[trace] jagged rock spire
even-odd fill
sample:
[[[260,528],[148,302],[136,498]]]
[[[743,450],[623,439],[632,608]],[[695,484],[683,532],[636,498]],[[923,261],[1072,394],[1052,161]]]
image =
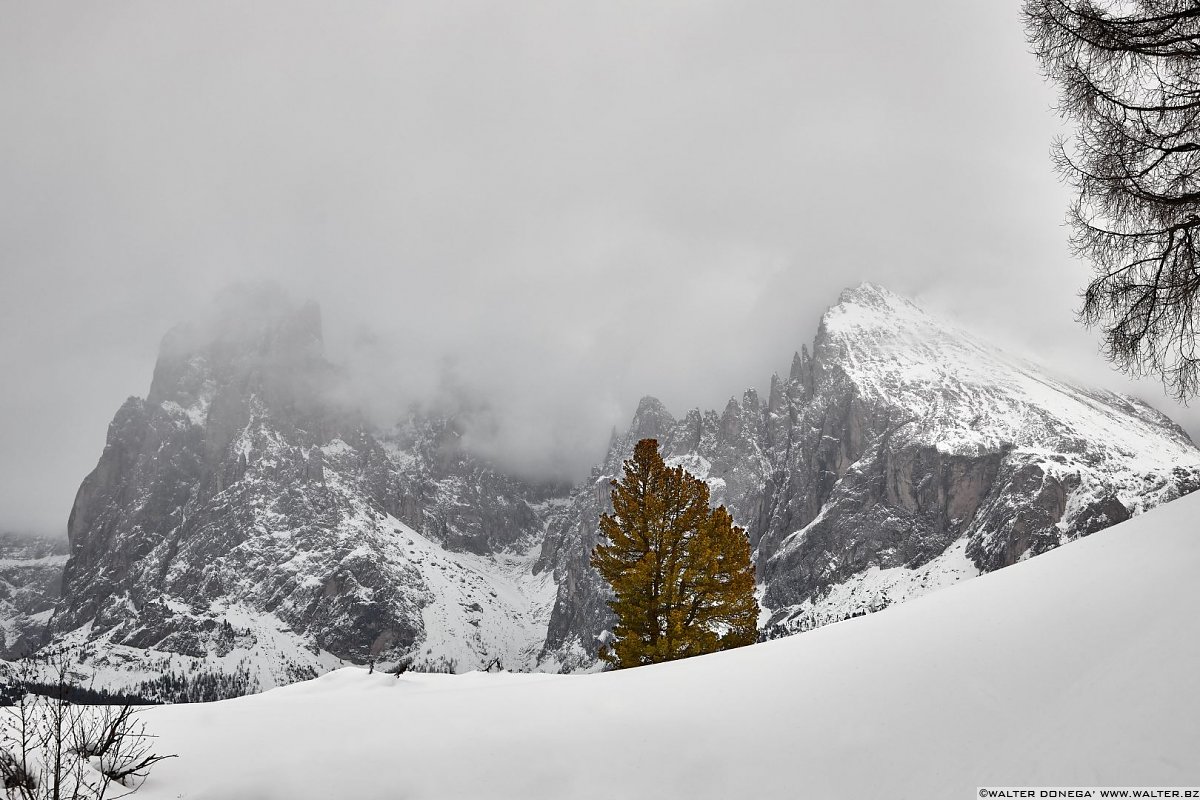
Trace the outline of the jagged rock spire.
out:
[[[794,355],[789,375],[789,381],[802,381],[809,359],[809,357],[806,345],[802,345],[801,351],[794,353]]]
[[[631,424],[630,435],[634,441],[645,438],[652,438],[661,439],[667,435],[675,424],[676,420],[659,400],[653,396],[647,395],[641,399]]]
[[[782,382],[778,374],[776,373],[771,376],[768,404],[768,411],[773,414],[778,412],[782,408],[783,404],[784,394]]]

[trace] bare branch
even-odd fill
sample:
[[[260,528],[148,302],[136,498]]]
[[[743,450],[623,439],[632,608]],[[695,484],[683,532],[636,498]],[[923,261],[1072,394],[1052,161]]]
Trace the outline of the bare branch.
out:
[[[1093,0],[1026,0],[1023,10],[1029,41],[1046,75],[1060,86],[1059,112],[1078,123],[1070,142],[1057,142],[1051,154],[1057,170],[1078,192],[1068,216],[1073,252],[1092,263],[1096,274],[1082,295],[1081,321],[1102,330],[1106,354],[1117,365],[1134,375],[1157,375],[1179,400],[1195,396],[1200,385],[1200,351],[1196,339],[1200,277],[1197,254],[1200,219],[1200,3],[1195,0],[1138,0],[1126,4]]]

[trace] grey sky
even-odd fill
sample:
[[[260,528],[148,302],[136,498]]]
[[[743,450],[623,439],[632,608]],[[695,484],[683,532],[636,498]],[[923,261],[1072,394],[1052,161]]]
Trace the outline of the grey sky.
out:
[[[1076,328],[1072,313],[1088,271],[1068,258],[1061,222],[1069,195],[1050,172],[1047,146],[1059,126],[1019,25],[1017,2],[893,4],[778,2],[441,3],[154,2],[3,4],[0,17],[0,304],[0,527],[61,531],[76,487],[101,453],[107,422],[125,396],[146,393],[160,336],[228,282],[269,277],[322,302],[332,355],[365,365],[374,402],[399,404],[428,395],[447,362],[465,384],[486,393],[504,426],[497,446],[530,469],[578,471],[597,459],[612,424],[624,424],[640,394],[655,393],[678,413],[693,405],[712,406],[788,367],[792,351],[811,339],[820,313],[844,286],[873,279],[1081,378],[1127,389],[1095,355],[1095,336]],[[1139,393],[1177,417],[1195,423],[1149,384]]]

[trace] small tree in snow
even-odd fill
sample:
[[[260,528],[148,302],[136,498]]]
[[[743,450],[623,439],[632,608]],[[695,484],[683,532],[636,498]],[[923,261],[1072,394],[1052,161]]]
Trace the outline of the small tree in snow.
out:
[[[135,793],[153,765],[171,756],[152,752],[152,736],[146,733],[144,723],[136,719],[137,710],[130,705],[110,706],[77,705],[68,701],[70,688],[68,660],[61,656],[50,662],[50,694],[31,694],[30,688],[47,688],[29,661],[10,668],[12,674],[5,680],[7,693],[14,696],[13,705],[2,709],[0,716],[0,780],[8,800],[112,800]]]

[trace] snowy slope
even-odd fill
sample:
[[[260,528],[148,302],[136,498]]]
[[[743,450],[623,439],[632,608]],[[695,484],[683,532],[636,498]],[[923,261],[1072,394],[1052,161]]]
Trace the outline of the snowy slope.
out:
[[[637,798],[965,798],[981,785],[1200,785],[1200,696],[1195,683],[1200,666],[1199,495],[1188,497],[1033,559],[888,610],[782,640],[667,665],[594,675],[422,675],[396,678],[350,667],[306,683],[215,704],[153,708],[145,715],[161,750],[181,756],[158,766],[140,796],[149,800],[219,798]]]

